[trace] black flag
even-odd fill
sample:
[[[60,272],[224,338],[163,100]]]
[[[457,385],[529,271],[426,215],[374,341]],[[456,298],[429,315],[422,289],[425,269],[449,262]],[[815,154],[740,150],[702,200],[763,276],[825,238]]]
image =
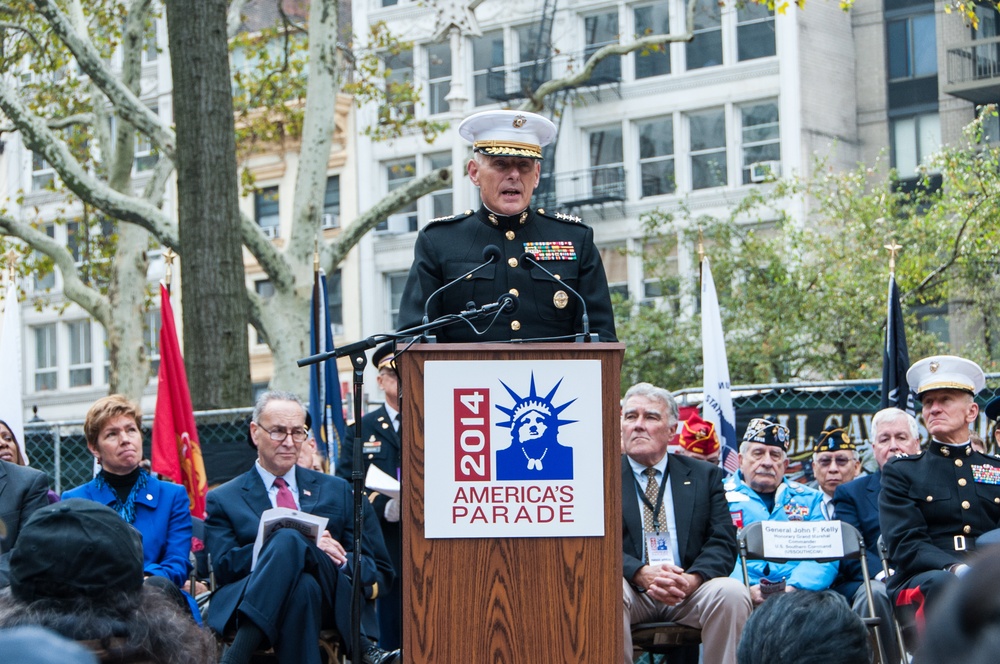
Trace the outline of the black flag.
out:
[[[886,333],[886,341],[883,357],[881,400],[881,409],[895,407],[915,416],[914,396],[906,380],[906,373],[909,367],[908,351],[898,288],[893,274],[890,274],[889,282]]]

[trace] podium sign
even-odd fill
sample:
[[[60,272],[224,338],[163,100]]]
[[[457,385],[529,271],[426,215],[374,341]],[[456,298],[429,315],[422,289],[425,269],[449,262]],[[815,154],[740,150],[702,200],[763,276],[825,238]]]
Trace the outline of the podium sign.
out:
[[[589,664],[620,661],[623,649],[621,582],[620,368],[625,346],[617,343],[557,344],[418,344],[397,358],[402,378],[403,446],[402,491],[403,661],[418,664],[464,664],[474,662]]]
[[[601,364],[599,360],[471,361],[426,362],[425,383],[434,387],[424,393],[425,431],[425,538],[562,537],[604,535],[604,495],[591,489],[603,485],[603,415],[601,401]]]

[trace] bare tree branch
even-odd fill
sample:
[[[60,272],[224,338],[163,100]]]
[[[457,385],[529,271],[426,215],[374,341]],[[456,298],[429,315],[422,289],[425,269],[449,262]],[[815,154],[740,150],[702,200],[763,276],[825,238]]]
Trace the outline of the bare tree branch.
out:
[[[80,113],[59,118],[49,119],[45,120],[45,125],[52,130],[59,130],[78,125],[91,126],[95,121],[95,116],[91,113]],[[12,133],[18,130],[13,124],[4,124],[0,126],[0,133]]]
[[[452,168],[443,168],[434,171],[390,193],[346,227],[342,231],[334,240],[322,248],[321,264],[328,273],[332,273],[361,238],[365,234],[390,215],[429,193],[450,185],[452,181]]]
[[[45,159],[58,173],[63,183],[84,201],[102,210],[110,216],[139,225],[154,234],[161,243],[177,250],[178,244],[176,223],[155,206],[147,201],[115,191],[89,174],[72,155],[66,145],[47,128],[43,122],[23,105],[17,95],[4,82],[0,81],[0,107],[21,133],[26,146],[32,151],[43,155]]]
[[[294,288],[294,277],[288,264],[284,259],[280,251],[276,249],[259,225],[252,219],[244,214],[240,214],[240,221],[241,240],[246,249],[252,254],[277,289],[282,288]]]
[[[242,23],[242,10],[246,5],[248,0],[232,0],[228,11],[227,22],[227,34],[230,39],[236,35]]]
[[[75,56],[78,64],[107,96],[122,117],[153,142],[168,158],[173,159],[176,142],[174,134],[149,107],[144,104],[109,72],[96,49],[74,29],[68,16],[59,8],[54,0],[36,0],[36,7],[49,23],[54,31]]]
[[[62,274],[63,291],[68,298],[82,307],[96,320],[105,326],[110,325],[112,313],[108,299],[93,288],[89,287],[80,279],[74,258],[64,246],[46,234],[25,223],[17,221],[6,215],[0,215],[0,228],[6,234],[19,238],[33,249],[42,253],[51,258]]]

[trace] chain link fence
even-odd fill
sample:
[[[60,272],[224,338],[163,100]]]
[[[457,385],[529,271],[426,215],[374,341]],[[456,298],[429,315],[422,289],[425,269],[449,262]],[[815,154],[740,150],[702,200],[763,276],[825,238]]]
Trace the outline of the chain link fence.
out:
[[[737,433],[741,435],[750,419],[757,417],[776,419],[789,427],[793,439],[790,474],[794,478],[811,478],[810,458],[813,442],[822,430],[840,426],[846,427],[860,449],[866,468],[875,470],[867,439],[871,418],[880,408],[880,381],[835,381],[734,386],[732,390],[737,417]],[[25,425],[26,450],[32,466],[48,473],[54,490],[59,493],[89,481],[94,473],[93,456],[86,447],[82,419],[58,422],[32,422]],[[245,471],[257,456],[248,442],[248,425],[252,408],[197,412],[195,416],[210,487],[219,484]],[[1000,394],[1000,373],[987,374],[987,388],[976,398],[981,407],[990,399]],[[703,394],[701,388],[688,388],[673,393],[681,407],[699,405]],[[982,413],[974,428],[990,449],[994,450],[991,424]],[[152,417],[144,418],[143,434],[145,458],[149,459]],[[927,435],[921,423],[920,432],[925,443]]]

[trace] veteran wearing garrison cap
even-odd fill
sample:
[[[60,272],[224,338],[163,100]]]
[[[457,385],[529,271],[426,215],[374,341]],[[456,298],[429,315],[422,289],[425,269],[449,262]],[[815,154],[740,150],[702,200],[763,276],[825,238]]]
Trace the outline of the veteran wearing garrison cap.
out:
[[[497,110],[473,114],[460,125],[458,133],[473,144],[473,155],[466,167],[470,179],[480,190],[481,208],[431,221],[418,235],[412,264],[400,303],[399,326],[403,330],[421,324],[426,309],[430,320],[465,310],[470,302],[479,307],[493,303],[508,292],[518,298],[518,306],[472,324],[457,322],[433,332],[441,342],[505,341],[515,339],[571,339],[583,329],[583,308],[572,291],[578,292],[586,303],[590,329],[603,341],[617,340],[606,275],[590,229],[577,217],[554,210],[531,208],[531,197],[540,180],[542,148],[553,140],[557,131],[550,120],[529,112]],[[496,261],[432,297],[438,289],[485,262],[488,253],[496,255]],[[527,253],[557,278],[553,279],[523,258]]]
[[[694,412],[688,419],[683,422],[678,438],[678,445],[672,451],[677,454],[702,460],[717,465],[721,455],[721,444],[714,423],[704,420]]]
[[[402,437],[399,397],[399,380],[397,375],[393,342],[378,347],[372,357],[372,364],[378,371],[377,382],[385,397],[383,405],[363,416],[361,422],[361,440],[364,468],[365,475],[372,464],[391,477],[399,478],[401,469]],[[377,516],[391,563],[397,579],[402,579],[400,513],[400,500],[376,492],[369,492],[368,497]],[[379,595],[377,606],[380,633],[379,642],[384,649],[391,650],[401,646],[401,584],[396,584],[388,591]],[[337,475],[351,481],[355,445],[354,427],[348,425],[336,469]]]
[[[836,488],[856,478],[861,469],[861,465],[856,445],[844,428],[838,427],[822,431],[813,446],[812,468],[815,479],[815,487],[823,493],[823,512],[827,519],[835,519],[833,500]]]
[[[895,572],[886,585],[899,611],[905,605],[920,615],[956,577],[966,572],[968,555],[975,550],[977,537],[997,528],[1000,523],[1000,459],[974,451],[970,443],[970,425],[978,419],[979,409],[973,397],[985,387],[985,374],[975,362],[955,356],[933,356],[918,361],[907,371],[907,379],[921,401],[923,422],[931,438],[924,453],[890,460],[884,465],[879,505],[881,528]]]
[[[738,528],[759,521],[824,521],[822,509],[822,493],[785,477],[788,464],[787,452],[791,439],[789,429],[782,424],[762,418],[755,418],[750,421],[741,443],[739,452],[740,470],[724,484],[732,520]],[[751,597],[756,606],[766,599],[761,590],[761,579],[778,583],[784,580],[786,592],[798,589],[817,591],[829,588],[837,573],[837,565],[833,563],[818,563],[814,561],[799,561],[780,564],[758,560],[746,561],[751,585]],[[737,564],[731,574],[733,578],[743,579],[741,565]]]

